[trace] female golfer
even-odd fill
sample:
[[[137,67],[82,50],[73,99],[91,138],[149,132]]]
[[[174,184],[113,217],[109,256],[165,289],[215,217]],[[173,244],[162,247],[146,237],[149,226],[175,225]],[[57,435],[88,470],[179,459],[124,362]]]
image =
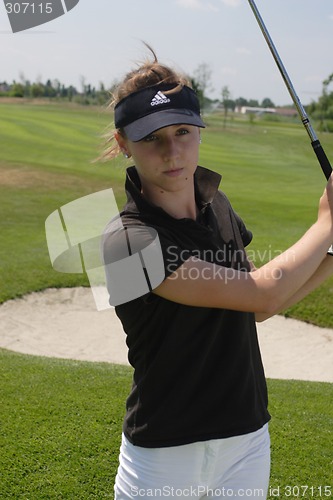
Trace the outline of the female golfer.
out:
[[[269,480],[270,456],[266,383],[257,339],[256,322],[267,318],[300,300],[333,272],[333,259],[326,253],[333,239],[333,180],[329,181],[319,203],[318,218],[301,239],[286,251],[256,270],[250,263],[244,249],[251,241],[252,235],[219,188],[221,175],[197,165],[201,130],[204,126],[197,98],[188,81],[170,68],[160,64],[152,50],[153,58],[127,75],[115,94],[115,131],[105,156],[112,158],[120,151],[134,162],[127,170],[126,186],[127,203],[119,218],[111,221],[106,231],[103,249],[111,301],[126,333],[130,362],[134,369],[133,385],[126,406],[119,465],[115,486],[115,499],[174,497],[183,498],[266,498]]]

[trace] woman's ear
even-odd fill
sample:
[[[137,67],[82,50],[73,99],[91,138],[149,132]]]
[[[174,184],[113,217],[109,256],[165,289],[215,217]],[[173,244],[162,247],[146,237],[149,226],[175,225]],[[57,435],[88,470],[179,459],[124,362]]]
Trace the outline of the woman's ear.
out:
[[[119,147],[125,158],[130,158],[131,155],[130,154],[127,148],[127,142],[125,138],[117,131],[114,133],[114,137],[117,142]]]

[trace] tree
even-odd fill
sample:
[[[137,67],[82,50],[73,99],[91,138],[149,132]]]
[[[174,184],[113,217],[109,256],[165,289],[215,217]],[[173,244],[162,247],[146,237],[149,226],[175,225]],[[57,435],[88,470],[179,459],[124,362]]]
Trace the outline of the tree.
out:
[[[250,107],[259,107],[259,103],[258,100],[251,99],[249,100],[247,105]]]
[[[44,88],[44,94],[42,94],[46,97],[55,97],[56,95],[56,91],[50,79],[48,79]]]
[[[44,86],[40,83],[34,83],[31,88],[31,94],[33,98],[36,98],[44,96],[45,92]]]
[[[60,81],[58,79],[54,79],[52,82],[52,87],[54,88],[56,97],[61,95],[61,90],[62,86]]]
[[[77,91],[75,87],[73,86],[69,86],[68,89],[68,94],[67,92],[68,98],[68,99],[70,102],[74,99],[73,98],[77,93]]]
[[[248,105],[248,103],[247,99],[243,98],[244,97],[240,97],[235,100],[235,106],[239,107],[243,107]]]
[[[261,107],[266,108],[275,108],[275,107],[274,103],[270,99],[266,97],[267,98],[264,98],[261,104]]]
[[[61,85],[60,91],[59,93],[61,98],[66,98],[68,95],[68,89],[63,85]]]
[[[24,89],[24,97],[29,97],[30,95],[30,90],[31,86],[30,82],[26,79],[24,74],[21,70],[19,73],[20,84],[23,85]]]
[[[11,85],[10,96],[15,97],[24,97],[24,86],[22,83],[18,83],[14,82],[12,86]]]
[[[206,96],[208,90],[212,90],[211,79],[212,71],[210,67],[207,63],[201,63],[194,72],[194,76],[191,80],[192,86],[197,93],[201,108],[204,109],[206,104],[207,94]]]
[[[99,84],[99,88],[97,92],[97,96],[98,104],[103,105],[107,103],[107,102],[110,98],[110,92],[106,90],[103,82],[100,82]]]
[[[323,86],[325,91],[326,90],[327,92],[327,88],[329,85],[333,80],[333,72],[327,79],[323,81]]]
[[[81,75],[80,78],[81,90],[83,95],[85,96],[87,91],[86,79],[85,76]]]
[[[323,89],[322,94],[319,98],[317,103],[312,103],[308,108],[314,119],[320,120],[320,128],[324,130],[328,130],[333,127],[329,123],[325,123],[324,120],[333,120],[333,92],[329,92],[328,87],[333,81],[333,73],[326,78],[323,82]]]
[[[328,93],[328,87],[333,80],[333,74],[331,74],[327,79],[323,81],[323,90],[322,95],[319,99],[318,106],[319,104],[319,109],[323,111],[325,114],[333,105],[333,92]]]
[[[226,125],[228,111],[232,106],[232,102],[230,98],[231,96],[228,86],[224,86],[222,89],[222,103],[224,110],[224,128]]]

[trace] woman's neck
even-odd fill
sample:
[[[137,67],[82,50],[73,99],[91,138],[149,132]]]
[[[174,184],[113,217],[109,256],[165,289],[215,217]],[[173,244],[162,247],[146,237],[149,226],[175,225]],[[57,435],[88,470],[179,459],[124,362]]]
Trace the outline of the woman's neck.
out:
[[[180,191],[171,192],[162,190],[163,189],[155,190],[143,189],[142,194],[147,200],[161,208],[171,216],[177,219],[188,218],[195,220],[198,212],[195,199],[194,184],[189,189]]]

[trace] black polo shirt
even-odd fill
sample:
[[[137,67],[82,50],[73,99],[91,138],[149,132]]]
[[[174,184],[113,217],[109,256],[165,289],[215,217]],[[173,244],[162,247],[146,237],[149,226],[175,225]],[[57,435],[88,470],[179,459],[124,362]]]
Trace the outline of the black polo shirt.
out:
[[[134,369],[133,386],[127,401],[123,431],[131,443],[144,447],[165,447],[212,439],[230,437],[256,431],[270,419],[267,409],[267,388],[258,343],[254,314],[215,308],[185,306],[162,298],[149,291],[138,298],[116,306],[116,313],[122,322],[129,351],[129,360]],[[218,188],[222,176],[199,166],[195,174],[195,193],[200,212],[196,220],[173,218],[160,208],[151,204],[140,195],[140,179],[134,166],[127,169],[126,189],[128,200],[121,217],[123,227],[149,227],[157,232],[162,251],[165,273],[167,277],[192,255],[207,261],[245,271],[251,270],[246,259],[244,247],[250,243],[252,235],[234,211],[225,195]],[[114,260],[114,250],[120,240],[110,228],[118,223],[112,220],[106,235],[104,246],[104,258],[109,262]]]

